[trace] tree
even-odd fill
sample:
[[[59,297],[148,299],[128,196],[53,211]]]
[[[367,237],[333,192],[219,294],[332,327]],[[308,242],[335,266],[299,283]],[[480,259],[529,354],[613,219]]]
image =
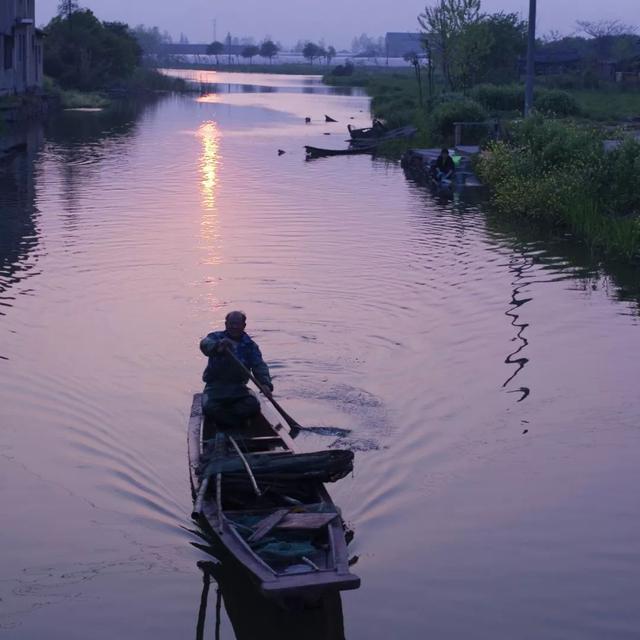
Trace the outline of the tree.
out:
[[[162,44],[171,43],[172,39],[169,33],[165,31],[161,33],[157,26],[148,28],[141,24],[140,24],[130,31],[136,39],[143,52],[148,53],[156,53]]]
[[[332,46],[331,45],[327,47],[326,52],[326,58],[327,64],[330,64],[332,59],[336,56],[336,49]]]
[[[76,11],[79,9],[79,5],[77,1],[73,0],[61,0],[58,4],[58,15],[68,18]]]
[[[246,45],[241,51],[241,56],[244,58],[248,58],[251,65],[252,61],[252,58],[259,54],[260,50],[256,45]]]
[[[403,57],[403,59],[414,67],[418,89],[419,95],[419,105],[422,106],[423,102],[422,84],[421,73],[420,60],[416,52],[407,52]]]
[[[453,73],[457,88],[465,90],[479,82],[481,78],[481,73],[486,70],[485,63],[494,44],[494,39],[486,21],[477,21],[466,26],[458,35],[457,41],[452,49],[452,57]]]
[[[469,58],[481,44],[477,38],[478,32],[470,32],[466,38],[462,37],[464,32],[472,25],[480,21],[482,17],[480,13],[480,0],[438,0],[434,6],[426,6],[424,12],[418,16],[418,21],[426,37],[434,37],[434,52],[438,55],[442,74],[452,90],[458,89],[464,84],[464,76],[468,74],[469,67],[472,62]]]
[[[637,27],[623,23],[618,20],[602,20],[598,21],[577,21],[576,23],[580,31],[593,38],[599,38],[626,35],[633,34],[637,32]]]
[[[369,36],[365,33],[363,33],[359,36],[354,38],[352,42],[352,52],[367,57],[375,57],[384,53],[384,40],[381,36],[377,40]]]
[[[219,64],[219,55],[223,54],[225,47],[223,43],[218,41],[214,41],[206,48],[206,54],[215,56],[216,60],[216,64]]]
[[[259,54],[264,58],[268,58],[271,64],[273,56],[277,55],[279,48],[273,41],[269,40],[265,40],[260,47]]]
[[[586,21],[577,21],[577,25],[580,31],[584,33],[593,40],[594,53],[596,58],[601,60],[611,57],[623,57],[626,55],[631,55],[635,52],[637,38],[633,35],[637,32],[637,27],[623,23],[618,20],[601,20],[596,22]]]
[[[517,13],[509,13],[499,12],[484,17],[480,22],[485,30],[486,46],[475,70],[474,82],[480,82],[503,83],[518,80],[518,58],[525,54],[527,45],[527,22],[520,19]]]
[[[307,42],[304,47],[302,53],[305,58],[309,60],[311,64],[313,64],[313,60],[321,56],[322,52],[321,48],[316,44],[311,42]]]
[[[58,16],[52,19],[44,29],[47,41],[44,59],[45,73],[58,81],[63,87],[84,90],[102,89],[126,79],[131,76],[139,64],[142,52],[134,35],[126,24],[115,22],[100,22],[90,10],[78,10],[66,17]]]
[[[230,32],[228,32],[225,40],[226,44],[227,51],[228,57],[228,64],[231,64],[232,55],[231,51],[232,41],[232,36]]]

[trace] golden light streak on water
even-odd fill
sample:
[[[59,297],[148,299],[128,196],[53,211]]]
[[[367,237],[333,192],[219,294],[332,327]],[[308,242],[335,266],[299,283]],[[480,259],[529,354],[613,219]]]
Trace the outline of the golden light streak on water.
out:
[[[203,148],[200,163],[202,178],[201,185],[203,205],[206,211],[215,211],[215,192],[217,181],[217,174],[219,159],[219,132],[215,121],[207,121],[202,124],[198,131],[202,141]],[[212,218],[206,215],[202,224],[207,228],[211,228]]]
[[[216,203],[216,193],[218,182],[218,175],[220,159],[220,132],[216,122],[209,120],[202,123],[198,129],[198,135],[202,142],[202,153],[200,157],[201,185],[202,209],[201,236],[207,253],[206,264],[211,265],[219,264],[221,260],[219,247],[218,214]]]

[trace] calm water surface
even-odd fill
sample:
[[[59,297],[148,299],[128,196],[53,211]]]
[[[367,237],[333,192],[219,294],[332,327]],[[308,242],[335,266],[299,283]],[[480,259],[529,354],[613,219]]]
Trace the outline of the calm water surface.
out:
[[[320,637],[359,640],[398,638],[610,639],[640,637],[640,518],[638,495],[640,448],[638,274],[605,271],[570,240],[552,242],[533,231],[504,226],[465,198],[438,196],[407,180],[398,165],[361,155],[304,162],[303,144],[343,147],[347,123],[366,125],[368,100],[357,92],[335,95],[313,78],[256,76],[206,78],[194,73],[196,81],[216,82],[204,96],[173,97],[108,113],[67,112],[30,135],[33,164],[22,158],[0,174],[0,555],[0,636],[13,639],[170,639],[195,637],[203,583],[196,562],[207,557],[191,543],[185,429],[191,395],[200,388],[199,337],[220,325],[227,310],[241,308],[274,373],[277,398],[304,424],[351,427],[354,438],[337,444],[357,450],[355,474],[331,488],[356,536],[350,546],[362,586],[326,610],[284,615],[243,597],[248,589],[223,574],[220,638],[255,638],[249,620],[267,637],[313,637],[306,624]],[[215,583],[210,590],[206,637],[215,637]],[[331,445],[331,438],[301,437],[306,450]],[[324,125],[324,113],[340,122]]]

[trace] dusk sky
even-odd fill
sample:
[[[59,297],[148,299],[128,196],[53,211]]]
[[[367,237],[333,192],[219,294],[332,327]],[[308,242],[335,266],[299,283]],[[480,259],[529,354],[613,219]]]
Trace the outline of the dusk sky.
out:
[[[412,0],[349,0],[270,0],[182,0],[178,2],[165,0],[81,0],[80,6],[92,9],[100,19],[124,21],[133,26],[140,23],[166,30],[176,39],[183,33],[193,42],[210,42],[213,38],[213,19],[217,19],[217,37],[221,41],[228,31],[237,37],[252,36],[258,41],[267,36],[290,46],[299,40],[317,40],[321,38],[339,48],[349,48],[353,37],[364,32],[371,36],[383,35],[386,31],[414,31],[418,28],[416,17],[424,8],[425,3]],[[638,0],[609,0],[605,3],[590,0],[579,2],[572,0],[538,0],[538,33],[543,34],[554,29],[568,34],[574,30],[576,20],[618,19],[629,24],[638,24]],[[526,17],[528,6],[528,0],[483,0],[484,12],[506,11],[517,12]],[[36,0],[37,24],[46,23],[55,14],[58,0]]]

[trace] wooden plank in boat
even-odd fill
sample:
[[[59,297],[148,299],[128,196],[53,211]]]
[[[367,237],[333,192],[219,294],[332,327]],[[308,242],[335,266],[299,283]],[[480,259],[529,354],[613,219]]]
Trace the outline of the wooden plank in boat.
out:
[[[326,525],[339,515],[335,513],[290,513],[283,518],[277,525],[278,528],[289,529],[319,529]]]
[[[290,509],[284,508],[285,509],[280,509],[274,512],[259,522],[255,531],[248,540],[249,543],[253,543],[258,541],[266,535],[289,513]]]

